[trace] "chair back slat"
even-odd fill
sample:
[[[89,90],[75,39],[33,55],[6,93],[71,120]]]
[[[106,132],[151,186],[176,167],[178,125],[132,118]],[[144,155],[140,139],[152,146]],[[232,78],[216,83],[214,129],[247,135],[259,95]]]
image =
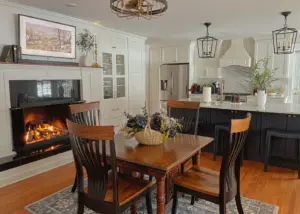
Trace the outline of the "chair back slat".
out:
[[[252,114],[248,113],[246,119],[235,119],[231,120],[230,131],[230,135],[229,144],[225,145],[220,174],[220,197],[224,197],[220,200],[226,200],[226,202],[230,201],[237,193],[237,188],[239,185],[240,174],[240,170],[241,152],[245,144],[248,131],[250,126],[251,119],[251,115]]]
[[[168,116],[177,119],[180,124],[182,125],[182,129],[178,131],[187,134],[192,134],[197,135],[199,119],[199,116],[200,102],[193,102],[181,101],[169,100],[168,103]]]
[[[87,173],[88,186],[87,187],[87,194],[84,190],[84,187],[79,186],[79,193],[84,194],[87,198],[97,202],[99,204],[103,203],[103,207],[107,207],[107,203],[105,199],[107,192],[109,176],[111,172],[113,191],[113,200],[111,203],[114,207],[118,207],[118,190],[117,179],[116,158],[114,138],[114,126],[89,126],[72,122],[67,119],[67,124],[69,132],[72,149],[73,154],[77,164],[77,169],[83,171],[84,168]],[[78,178],[82,180],[78,185],[83,185],[83,176]],[[101,207],[96,211],[102,213]],[[109,156],[110,161],[109,165],[107,160]],[[88,206],[87,202],[86,206]]]
[[[100,111],[100,102],[90,102],[92,103],[87,103],[79,104],[69,105],[69,108],[71,116],[72,121],[77,123],[84,124],[92,126],[99,126],[100,124],[100,116],[101,118]]]

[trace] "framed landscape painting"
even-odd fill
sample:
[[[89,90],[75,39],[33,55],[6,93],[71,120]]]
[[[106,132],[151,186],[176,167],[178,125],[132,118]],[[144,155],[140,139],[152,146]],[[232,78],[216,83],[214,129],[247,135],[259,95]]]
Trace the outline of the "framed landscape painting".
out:
[[[59,23],[54,22],[36,18],[22,15],[19,15],[19,44],[22,49],[22,55],[28,55],[43,56],[63,58],[68,58],[72,59],[76,58],[76,27]]]

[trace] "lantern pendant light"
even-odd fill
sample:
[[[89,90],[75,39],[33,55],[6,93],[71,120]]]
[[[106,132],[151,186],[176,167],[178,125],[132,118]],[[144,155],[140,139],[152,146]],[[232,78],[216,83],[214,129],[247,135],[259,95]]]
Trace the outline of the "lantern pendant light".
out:
[[[285,23],[283,28],[276,30],[272,32],[273,41],[274,51],[275,54],[292,54],[294,51],[295,46],[297,37],[297,30],[294,28],[288,28],[287,23],[287,16],[291,14],[292,13],[288,11],[280,13],[285,17]]]
[[[210,22],[207,22],[203,24],[206,26],[207,32],[205,37],[198,38],[197,40],[198,54],[199,58],[215,58],[216,51],[217,47],[217,42],[219,41],[215,38],[210,36],[209,35],[208,29],[211,24]]]

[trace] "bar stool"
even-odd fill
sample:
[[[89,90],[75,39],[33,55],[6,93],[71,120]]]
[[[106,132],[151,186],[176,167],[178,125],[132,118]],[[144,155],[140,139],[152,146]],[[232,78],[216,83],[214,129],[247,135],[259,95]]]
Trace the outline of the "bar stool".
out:
[[[264,171],[267,172],[268,170],[268,165],[270,157],[271,143],[272,136],[273,137],[293,139],[299,140],[298,141],[299,145],[299,149],[298,164],[299,162],[298,169],[298,178],[300,178],[300,133],[283,130],[270,129],[266,131],[266,145],[265,156],[265,160]]]

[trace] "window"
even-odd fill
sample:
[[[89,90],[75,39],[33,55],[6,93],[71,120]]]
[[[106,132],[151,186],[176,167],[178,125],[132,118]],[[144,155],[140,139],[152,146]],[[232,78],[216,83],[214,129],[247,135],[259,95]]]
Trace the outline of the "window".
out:
[[[58,85],[58,87],[61,87],[62,85],[63,91],[63,97],[68,98],[72,97],[72,93],[73,85],[72,80],[62,80],[64,81],[60,81]],[[61,97],[60,94],[59,97]]]
[[[51,97],[52,95],[52,88],[51,81],[37,81],[37,91],[38,97]]]

